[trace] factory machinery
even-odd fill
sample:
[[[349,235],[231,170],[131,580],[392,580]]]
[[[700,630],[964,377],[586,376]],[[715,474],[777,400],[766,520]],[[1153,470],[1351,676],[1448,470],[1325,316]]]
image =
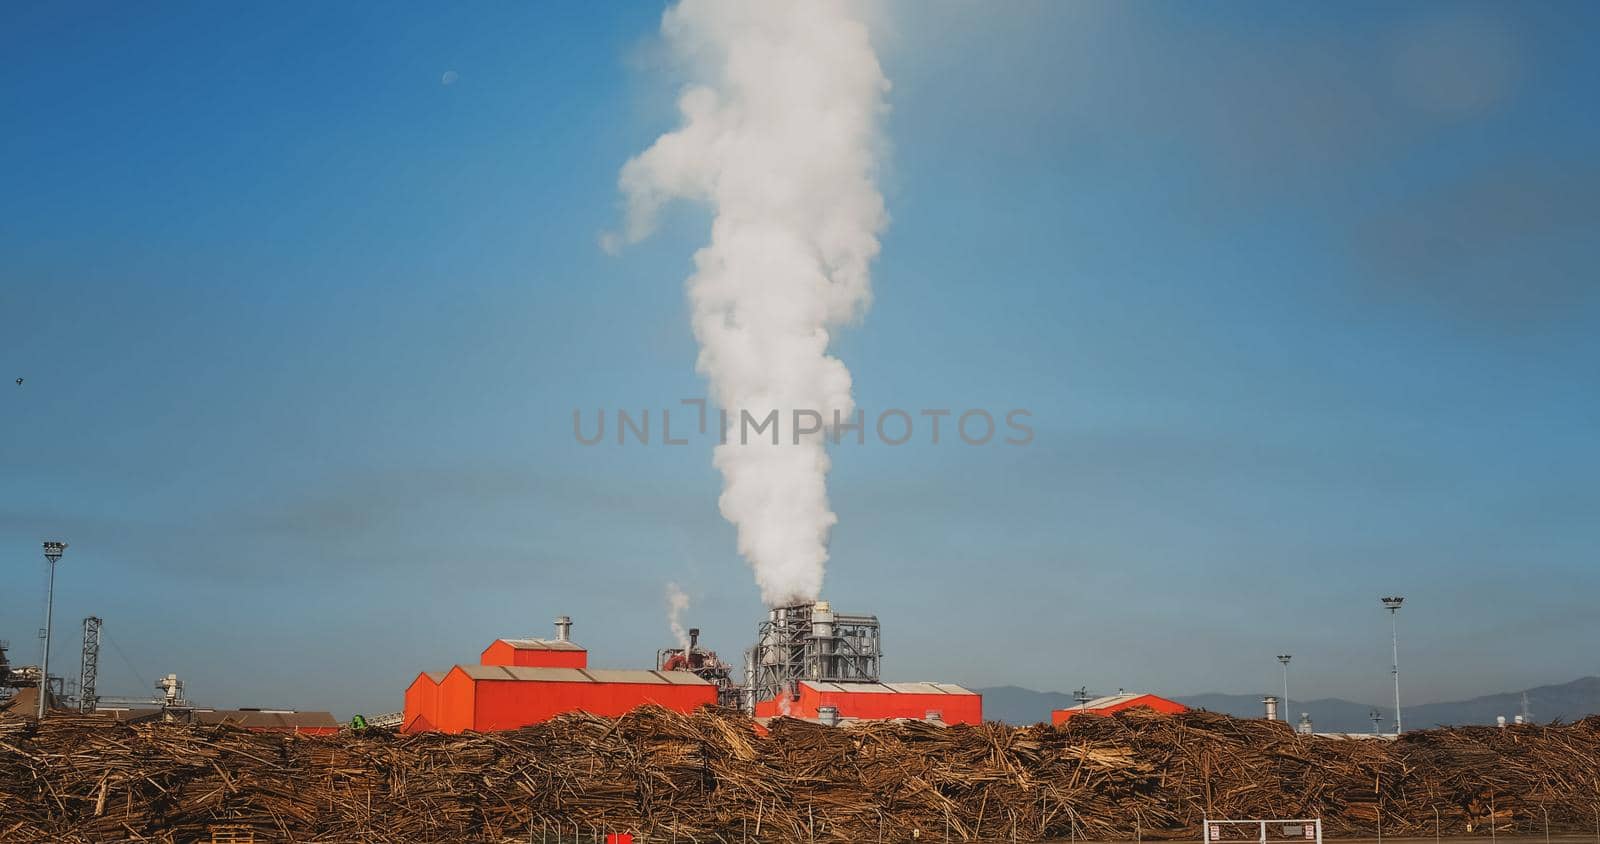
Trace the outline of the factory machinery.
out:
[[[688,641],[686,647],[660,649],[657,653],[657,671],[689,671],[717,687],[719,705],[732,708],[740,707],[744,691],[733,684],[731,672],[733,667],[720,659],[715,651],[700,647],[698,642],[700,631],[697,627],[688,630]]]
[[[770,609],[768,618],[759,625],[756,644],[745,653],[746,685],[741,703],[746,712],[753,712],[756,703],[784,695],[797,696],[799,681],[876,683],[880,681],[882,655],[880,628],[877,616],[836,614],[827,601]]]
[[[38,666],[21,666],[13,667],[10,663],[8,654],[9,642],[5,640],[0,640],[0,703],[13,697],[18,689],[37,687],[40,681],[40,670]]]
[[[756,645],[745,651],[745,683],[734,683],[731,666],[717,657],[717,653],[699,646],[699,628],[689,630],[688,646],[664,648],[657,651],[657,671],[685,670],[717,686],[719,705],[753,713],[757,703],[784,695],[797,696],[799,681],[877,683],[880,679],[882,653],[879,621],[876,616],[836,614],[827,601],[773,608],[758,626]]]

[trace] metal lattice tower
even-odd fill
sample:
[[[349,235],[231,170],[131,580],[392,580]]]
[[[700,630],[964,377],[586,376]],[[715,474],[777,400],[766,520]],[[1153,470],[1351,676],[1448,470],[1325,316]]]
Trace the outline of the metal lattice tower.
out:
[[[79,682],[79,712],[84,713],[93,713],[99,700],[96,691],[98,660],[101,636],[102,618],[91,616],[83,619],[82,655]]]

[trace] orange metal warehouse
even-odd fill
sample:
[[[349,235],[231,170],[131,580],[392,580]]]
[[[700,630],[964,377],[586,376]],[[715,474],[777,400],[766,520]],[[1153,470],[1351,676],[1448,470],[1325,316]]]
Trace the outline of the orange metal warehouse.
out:
[[[498,639],[482,652],[480,660],[481,665],[568,668],[587,668],[587,650],[571,641],[534,639]]]
[[[563,713],[581,711],[603,716],[619,716],[647,703],[682,712],[690,712],[701,706],[717,703],[717,687],[688,672],[663,672],[644,670],[595,670],[510,666],[457,666],[451,669],[437,687],[437,706],[431,729],[447,732],[506,730],[546,721]],[[416,723],[409,712],[405,713],[407,724]],[[408,730],[429,729],[418,724]]]
[[[601,716],[618,716],[648,703],[685,713],[717,701],[718,687],[687,671],[617,670],[587,670],[587,650],[569,640],[570,619],[562,617],[556,621],[557,639],[498,639],[481,653],[481,665],[458,665],[445,672],[422,672],[406,690],[401,730],[408,733],[432,731],[457,732],[513,729],[545,721],[567,712],[582,711]]]
[[[437,729],[435,725],[437,720],[439,684],[443,681],[445,674],[441,672],[422,672],[406,690],[403,711],[402,732],[425,732]]]
[[[936,712],[939,721],[948,724],[982,724],[982,696],[957,685],[938,683],[848,683],[813,681],[799,681],[796,694],[789,696],[787,710],[782,707],[783,699],[767,700],[756,703],[756,717],[772,717],[782,714],[803,719],[820,719],[820,708],[833,706],[839,719],[879,720],[900,718],[922,720]]]
[[[1187,711],[1187,707],[1180,703],[1151,694],[1121,693],[1085,702],[1084,706],[1068,709],[1060,709],[1052,711],[1052,723],[1060,725],[1073,717],[1081,715],[1104,716],[1126,710],[1138,708],[1147,708],[1161,714],[1174,714]]]

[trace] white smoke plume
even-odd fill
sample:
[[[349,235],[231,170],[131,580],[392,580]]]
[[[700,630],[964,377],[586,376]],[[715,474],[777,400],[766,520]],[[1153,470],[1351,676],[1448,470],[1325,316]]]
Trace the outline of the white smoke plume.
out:
[[[662,31],[670,48],[700,75],[679,97],[682,124],[625,164],[618,183],[628,202],[625,232],[604,239],[607,249],[648,236],[664,203],[680,198],[709,203],[715,213],[710,244],[698,251],[687,287],[695,335],[701,346],[697,367],[708,379],[713,400],[730,413],[730,443],[717,446],[713,461],[725,477],[719,510],[737,529],[739,550],[753,568],[765,602],[774,606],[815,600],[820,592],[834,517],[825,490],[830,461],[820,432],[794,437],[795,410],[816,412],[825,423],[854,421],[850,372],[828,352],[831,330],[859,318],[870,303],[870,268],[887,215],[875,179],[888,83],[877,61],[859,3],[684,0],[664,13]],[[782,428],[777,446],[768,432],[739,444],[738,422],[741,409],[760,419],[776,408]]]
[[[689,646],[689,637],[686,629],[682,623],[683,613],[690,607],[691,601],[689,596],[674,582],[669,582],[666,587],[666,599],[670,629],[680,647],[686,650]]]

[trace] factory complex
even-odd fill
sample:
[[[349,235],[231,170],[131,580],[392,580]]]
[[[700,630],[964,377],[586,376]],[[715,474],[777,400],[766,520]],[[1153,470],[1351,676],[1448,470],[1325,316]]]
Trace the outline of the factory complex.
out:
[[[616,718],[646,705],[686,714],[711,705],[753,716],[759,732],[774,718],[790,718],[831,726],[868,721],[909,720],[938,725],[974,725],[984,723],[982,694],[943,681],[889,682],[882,677],[881,627],[877,616],[837,613],[827,601],[770,608],[757,625],[754,643],[743,651],[740,670],[700,644],[700,629],[689,629],[680,645],[656,650],[653,667],[590,667],[588,650],[572,638],[573,620],[566,615],[555,618],[553,637],[501,637],[489,643],[474,662],[420,671],[403,691],[401,711],[353,718],[349,728],[383,727],[407,733],[460,733],[511,730],[546,722],[569,712]],[[347,728],[329,713],[270,708],[219,709],[195,705],[184,696],[184,682],[171,673],[161,678],[151,699],[101,697],[96,689],[101,618],[84,619],[83,659],[76,684],[52,674],[45,683],[43,666],[11,666],[0,642],[0,712],[17,715],[70,711],[112,724],[153,722],[235,726],[252,731],[323,735]],[[1053,724],[1084,715],[1103,716],[1135,707],[1169,715],[1186,710],[1181,704],[1152,695],[1121,693],[1050,713]]]
[[[419,673],[406,691],[398,727],[407,733],[507,730],[543,722],[570,711],[614,717],[646,704],[686,713],[712,703],[743,711],[762,722],[782,716],[831,725],[854,721],[905,719],[941,724],[982,724],[982,696],[960,686],[941,682],[885,683],[881,677],[880,625],[876,616],[836,613],[827,601],[772,608],[758,626],[755,644],[745,651],[742,681],[736,681],[733,667],[699,643],[699,629],[691,629],[683,645],[658,650],[653,670],[589,668],[587,650],[572,640],[570,616],[556,618],[554,638],[497,639],[481,652],[478,663]]]

